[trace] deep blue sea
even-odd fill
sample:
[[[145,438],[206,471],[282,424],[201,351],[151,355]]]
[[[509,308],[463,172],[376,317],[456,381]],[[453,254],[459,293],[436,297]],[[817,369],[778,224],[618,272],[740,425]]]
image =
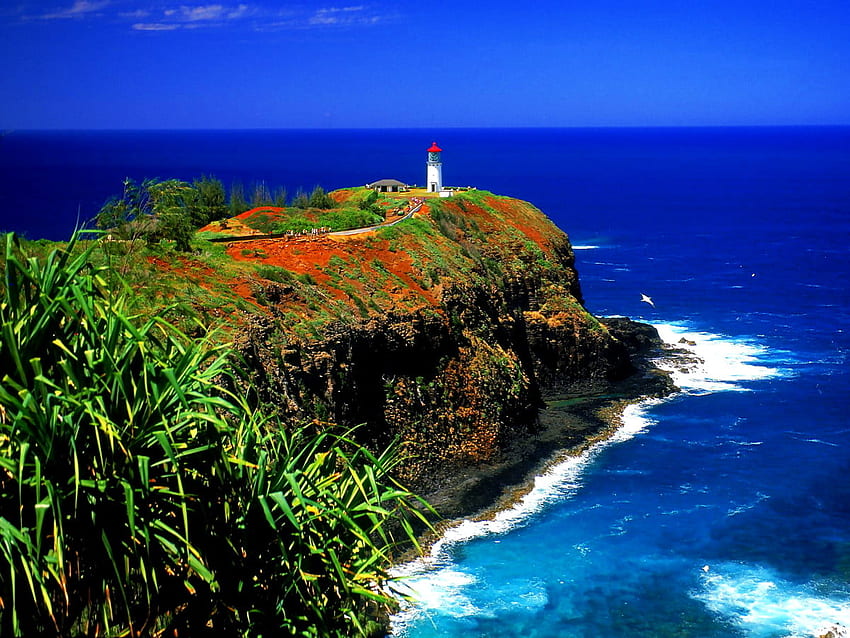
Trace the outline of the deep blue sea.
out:
[[[598,315],[622,314],[654,323],[669,342],[686,337],[702,363],[674,375],[682,391],[668,399],[631,406],[617,435],[581,457],[566,459],[541,478],[523,502],[486,523],[466,522],[450,530],[427,558],[402,569],[420,601],[397,617],[393,632],[406,638],[447,637],[810,637],[834,624],[850,627],[850,251],[850,128],[731,128],[723,129],[577,129],[30,133],[13,131],[0,138],[0,228],[51,238],[67,237],[77,218],[89,219],[127,176],[189,179],[204,174],[288,189],[358,185],[384,177],[423,183],[427,148],[435,140],[443,149],[443,176],[447,185],[470,185],[533,201],[572,237],[587,306]],[[656,307],[640,302],[641,292],[653,298]]]

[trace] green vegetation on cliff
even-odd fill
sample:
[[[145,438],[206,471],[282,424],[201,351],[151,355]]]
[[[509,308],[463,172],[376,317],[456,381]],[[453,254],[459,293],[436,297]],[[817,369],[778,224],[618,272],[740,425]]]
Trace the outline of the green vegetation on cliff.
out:
[[[261,209],[207,225],[191,242],[189,252],[176,251],[174,242],[104,241],[90,254],[95,264],[110,266],[102,276],[121,275],[132,290],[130,311],[146,317],[160,315],[191,335],[202,335],[201,326],[217,326],[246,360],[246,384],[286,422],[328,420],[350,426],[360,425],[358,440],[377,450],[399,437],[410,453],[398,473],[406,481],[427,489],[441,470],[496,460],[510,443],[533,435],[544,395],[594,390],[632,370],[623,346],[584,308],[568,237],[530,203],[481,191],[466,191],[449,198],[430,198],[416,215],[393,226],[358,235],[333,237],[322,233],[260,241],[245,235],[245,224],[258,220],[272,230],[288,218],[320,227],[320,216],[347,210],[392,219],[408,204],[406,196],[353,188],[332,192],[334,209],[310,208],[310,197],[303,196],[305,208]],[[203,241],[220,234],[243,235],[229,244]]]
[[[287,210],[286,189],[276,189],[273,196],[264,184],[255,184],[251,206],[245,201],[242,186],[231,187],[229,202],[223,184],[216,178],[204,176],[190,183],[175,179],[163,180],[148,178],[139,183],[129,178],[124,179],[121,195],[110,198],[99,211],[95,219],[97,226],[119,240],[141,240],[150,246],[166,241],[173,242],[178,251],[189,252],[191,239],[197,230],[213,222],[223,220],[230,215],[239,215],[251,209],[265,209],[256,212],[247,223],[251,227],[266,233],[300,230],[317,225],[315,211],[320,212],[318,225],[331,227],[335,230],[352,228],[380,221],[380,209],[361,206],[347,210],[333,211],[337,202],[320,186],[316,186],[309,196],[300,190]]]

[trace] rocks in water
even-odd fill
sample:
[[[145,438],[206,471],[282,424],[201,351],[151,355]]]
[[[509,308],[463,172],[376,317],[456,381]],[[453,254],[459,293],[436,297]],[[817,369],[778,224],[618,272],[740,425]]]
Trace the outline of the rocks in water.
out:
[[[838,624],[831,624],[821,629],[815,634],[817,638],[847,638],[850,636],[850,632],[842,625]]]
[[[652,325],[633,321],[625,317],[605,317],[600,320],[606,327],[611,335],[626,346],[632,355],[642,355],[653,349],[658,347],[661,343],[657,330]]]

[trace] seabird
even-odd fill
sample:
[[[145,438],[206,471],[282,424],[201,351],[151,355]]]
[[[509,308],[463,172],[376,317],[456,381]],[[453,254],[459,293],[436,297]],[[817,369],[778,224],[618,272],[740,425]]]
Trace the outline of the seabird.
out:
[[[645,294],[641,293],[641,301],[647,303],[654,308],[655,306],[654,302],[653,301],[650,297]]]

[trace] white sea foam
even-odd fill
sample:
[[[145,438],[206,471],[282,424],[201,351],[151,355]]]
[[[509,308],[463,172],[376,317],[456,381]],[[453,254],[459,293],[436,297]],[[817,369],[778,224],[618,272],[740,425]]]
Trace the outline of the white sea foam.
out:
[[[825,633],[830,627],[850,627],[850,596],[848,592],[831,587],[830,583],[808,584],[796,584],[784,579],[777,573],[767,568],[735,563],[726,563],[712,566],[701,575],[701,588],[691,594],[693,598],[702,602],[708,609],[731,622],[748,635],[754,638],[782,636],[786,638],[811,638]]]
[[[447,565],[430,571],[427,578],[418,578],[400,582],[395,585],[401,585],[400,590],[407,595],[413,595],[416,600],[417,612],[426,614],[431,610],[439,609],[441,614],[457,617],[476,615],[481,612],[463,592],[466,587],[476,582],[476,578],[472,575],[458,570],[454,565]],[[396,620],[402,620],[401,615]]]
[[[452,547],[477,538],[502,534],[525,523],[548,504],[568,498],[579,489],[585,468],[606,447],[627,441],[648,428],[653,422],[649,414],[650,408],[664,400],[654,398],[626,406],[621,417],[621,427],[610,437],[591,446],[580,455],[567,457],[535,478],[531,490],[511,507],[496,513],[490,520],[463,520],[445,530],[441,538],[433,544],[427,555],[393,569],[394,585],[417,602],[415,606],[402,602],[402,611],[392,618],[393,634],[403,634],[405,626],[420,614],[439,609],[440,613],[456,617],[485,616],[493,612],[477,608],[463,592],[476,583],[475,577],[459,570],[452,560]],[[661,360],[659,366],[668,366],[675,383],[684,391],[703,393],[744,389],[738,383],[772,377],[780,373],[777,369],[758,364],[757,356],[767,353],[764,349],[752,344],[730,340],[711,334],[690,331],[680,326],[663,324],[655,326],[664,342],[693,352],[694,362],[686,367],[669,365]]]
[[[709,393],[721,391],[741,391],[749,389],[741,383],[788,375],[788,370],[766,364],[769,350],[747,340],[729,338],[703,332],[690,331],[687,327],[669,324],[655,324],[655,328],[664,342],[692,353],[695,359],[683,365],[681,361],[660,359],[656,364],[669,372],[677,386],[687,393]]]
[[[658,398],[627,406],[621,418],[622,426],[609,438],[593,445],[580,455],[568,457],[563,461],[554,465],[535,479],[529,492],[510,508],[497,512],[491,519],[474,521],[466,519],[448,528],[425,556],[395,568],[391,575],[398,579],[394,584],[400,591],[418,601],[415,606],[405,605],[400,613],[393,617],[393,633],[403,633],[403,627],[419,614],[434,608],[453,616],[480,614],[483,610],[476,609],[460,591],[474,582],[473,578],[463,582],[451,560],[451,548],[459,543],[486,536],[502,534],[527,522],[529,518],[550,502],[567,498],[581,487],[581,476],[586,466],[607,446],[626,441],[647,428],[652,423],[646,414],[650,406],[659,403]]]
[[[745,503],[730,503],[731,507],[727,510],[727,517],[732,517],[750,510],[756,507],[761,503],[769,499],[770,496],[761,492],[758,492],[755,499]]]
[[[815,438],[809,438],[793,437],[796,439],[803,442],[824,445],[832,447],[840,447],[840,445],[836,443],[822,440]]]
[[[574,245],[572,246],[573,250],[588,250],[597,249],[600,247],[597,245]]]

